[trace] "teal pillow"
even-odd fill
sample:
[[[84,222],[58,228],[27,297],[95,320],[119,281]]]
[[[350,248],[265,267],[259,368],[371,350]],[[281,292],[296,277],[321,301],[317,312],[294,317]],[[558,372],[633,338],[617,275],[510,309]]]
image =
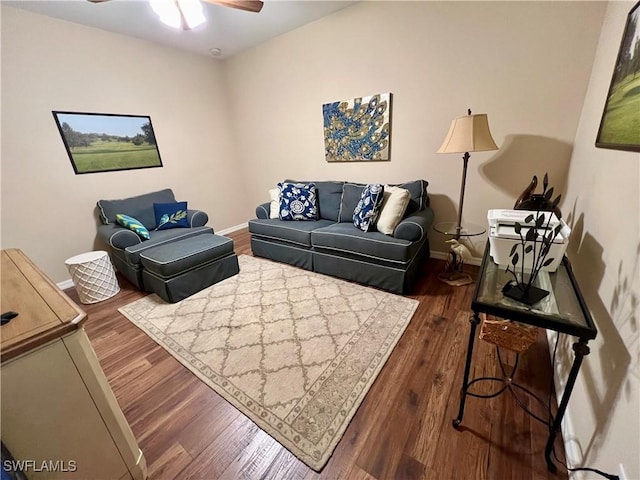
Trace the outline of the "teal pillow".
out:
[[[150,239],[150,235],[148,230],[143,224],[134,218],[124,214],[116,214],[116,222],[122,226],[131,230],[137,234],[144,239]]]
[[[175,228],[186,228],[190,227],[187,216],[187,201],[183,202],[161,203],[153,203],[156,222],[156,230],[161,230]]]

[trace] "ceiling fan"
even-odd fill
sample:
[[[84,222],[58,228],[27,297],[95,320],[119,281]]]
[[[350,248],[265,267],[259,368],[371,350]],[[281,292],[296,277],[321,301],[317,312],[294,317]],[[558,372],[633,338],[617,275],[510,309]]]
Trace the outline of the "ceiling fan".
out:
[[[163,23],[175,28],[181,28],[184,30],[189,30],[205,22],[201,0],[154,0],[149,0],[150,5]],[[259,0],[202,0],[209,3],[256,13],[260,12],[263,6],[263,1]],[[87,0],[92,3],[102,3],[110,0]]]

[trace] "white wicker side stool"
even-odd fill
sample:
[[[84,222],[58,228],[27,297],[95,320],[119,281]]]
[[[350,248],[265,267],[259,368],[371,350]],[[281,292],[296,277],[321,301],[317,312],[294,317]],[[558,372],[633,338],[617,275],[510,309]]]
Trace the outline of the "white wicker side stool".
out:
[[[119,292],[120,288],[112,265],[106,251],[95,251],[82,254],[69,258],[65,262],[74,283],[81,302],[84,304],[90,304],[99,302],[110,298]]]

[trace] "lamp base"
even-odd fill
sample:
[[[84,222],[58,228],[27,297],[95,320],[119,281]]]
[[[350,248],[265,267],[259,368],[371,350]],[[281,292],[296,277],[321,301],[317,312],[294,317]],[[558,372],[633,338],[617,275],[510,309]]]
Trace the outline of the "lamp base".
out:
[[[467,285],[474,282],[473,281],[470,275],[466,273],[453,271],[446,271],[438,274],[438,279],[443,282],[451,286],[460,286]]]

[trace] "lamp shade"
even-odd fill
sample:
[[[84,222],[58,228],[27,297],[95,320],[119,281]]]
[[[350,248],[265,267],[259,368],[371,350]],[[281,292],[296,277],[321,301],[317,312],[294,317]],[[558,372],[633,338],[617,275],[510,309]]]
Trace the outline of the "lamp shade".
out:
[[[491,135],[489,128],[487,114],[473,114],[455,118],[452,122],[448,133],[443,143],[436,153],[458,153],[473,152],[497,150],[498,148]]]

